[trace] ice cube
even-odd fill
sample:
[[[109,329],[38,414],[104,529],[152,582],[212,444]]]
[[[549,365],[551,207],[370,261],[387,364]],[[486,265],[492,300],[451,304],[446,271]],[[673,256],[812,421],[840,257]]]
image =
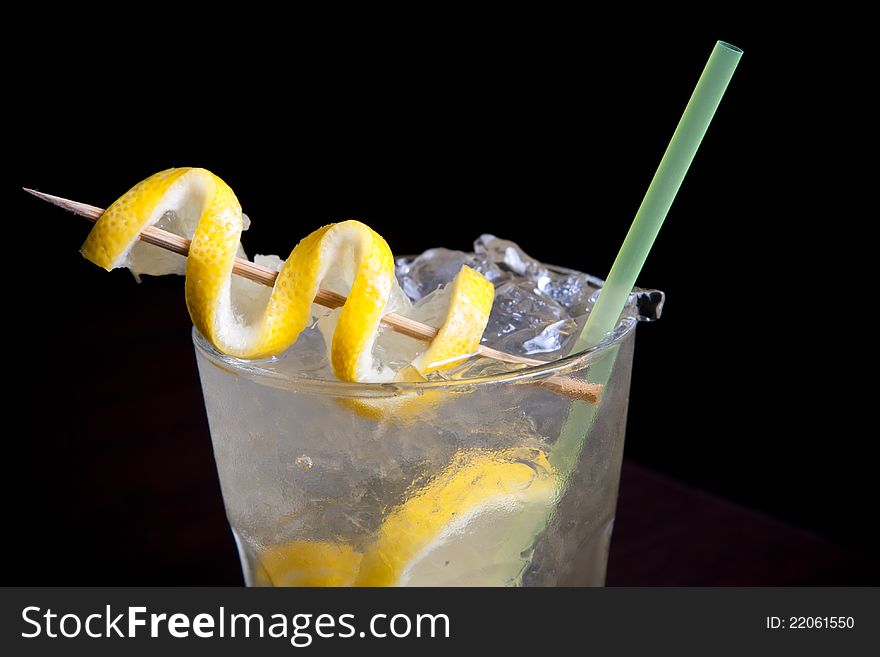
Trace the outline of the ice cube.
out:
[[[489,347],[520,355],[558,352],[564,348],[577,327],[577,323],[562,306],[533,287],[530,280],[516,282],[509,281],[502,284],[496,289],[493,309],[484,334],[484,341]]]
[[[254,257],[254,263],[272,270],[279,273],[285,261],[278,256],[273,254],[268,255],[256,254]]]
[[[560,268],[548,268],[546,274],[538,288],[543,294],[548,296],[566,309],[571,316],[576,317],[584,315],[591,304],[590,300],[593,293],[603,285],[601,280],[583,273]]]
[[[561,355],[572,339],[576,331],[578,325],[576,321],[566,318],[545,326],[538,334],[522,343],[524,355],[557,353]]]
[[[523,251],[518,245],[511,241],[498,238],[490,234],[482,234],[474,243],[474,251],[476,255],[484,255],[492,262],[499,266],[503,270],[509,271],[537,282],[546,273],[546,267]]]
[[[491,234],[483,234],[474,243],[475,253],[486,256],[501,270],[511,272],[519,277],[520,282],[527,280],[533,283],[535,291],[550,298],[568,311],[570,315],[576,317],[585,314],[591,295],[604,283],[600,279],[572,270],[544,265],[527,254],[523,249],[513,242],[501,239]]]
[[[442,285],[449,283],[458,273],[463,265],[467,265],[481,273],[489,280],[496,283],[505,277],[505,273],[484,255],[452,250],[444,248],[433,248],[415,257],[399,257],[396,262],[396,273],[399,283],[410,299],[417,301]]]

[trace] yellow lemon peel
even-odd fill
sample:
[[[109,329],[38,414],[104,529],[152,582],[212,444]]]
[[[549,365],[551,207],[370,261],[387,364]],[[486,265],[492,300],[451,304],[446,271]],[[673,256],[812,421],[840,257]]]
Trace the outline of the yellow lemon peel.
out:
[[[192,239],[186,266],[186,301],[194,325],[220,352],[247,360],[277,355],[289,347],[312,320],[312,302],[322,283],[334,268],[343,266],[354,272],[346,302],[338,316],[331,340],[330,358],[334,374],[342,381],[391,381],[402,376],[381,365],[373,353],[381,319],[395,284],[393,255],[384,239],[363,223],[351,220],[321,227],[299,242],[281,268],[265,306],[254,316],[244,317],[232,296],[232,264],[240,249],[239,242],[244,225],[241,207],[231,188],[214,174],[202,168],[178,168],[162,171],[139,183],[109,207],[99,219],[82,247],[83,256],[107,270],[127,266],[140,248],[154,248],[137,244],[140,231],[167,216],[173,217],[165,228]],[[464,266],[452,283],[447,314],[434,341],[412,366],[423,376],[434,370],[450,367],[476,350],[489,316],[494,293],[492,284],[476,271]]]

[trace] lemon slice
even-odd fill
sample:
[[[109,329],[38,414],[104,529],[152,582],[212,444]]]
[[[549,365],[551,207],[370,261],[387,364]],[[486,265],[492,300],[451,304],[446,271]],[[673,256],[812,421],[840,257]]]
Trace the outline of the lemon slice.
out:
[[[262,568],[256,577],[257,586],[296,587],[332,587],[351,586],[356,576],[362,556],[349,545],[320,541],[295,541],[282,546],[261,550],[259,559]]]
[[[361,586],[502,586],[516,584],[528,562],[530,549],[553,506],[557,493],[557,478],[544,453],[539,449],[519,447],[497,451],[476,449],[460,451],[442,472],[389,513],[382,523],[375,541],[364,555],[355,584]]]

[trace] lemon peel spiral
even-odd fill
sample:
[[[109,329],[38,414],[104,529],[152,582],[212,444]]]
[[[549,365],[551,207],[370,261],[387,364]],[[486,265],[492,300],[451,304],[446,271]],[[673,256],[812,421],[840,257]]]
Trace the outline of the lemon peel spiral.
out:
[[[187,307],[195,327],[221,352],[248,360],[280,354],[292,344],[312,319],[312,302],[331,270],[342,265],[354,274],[332,335],[330,357],[334,374],[342,381],[390,381],[398,375],[380,363],[373,352],[383,314],[395,285],[393,254],[384,239],[365,224],[351,220],[323,226],[301,240],[281,267],[268,299],[256,313],[244,313],[233,292],[232,262],[240,252],[240,239],[246,220],[233,190],[216,175],[203,168],[175,168],[159,172],[134,186],[102,213],[80,251],[89,260],[107,270],[133,265],[142,249],[156,248],[137,242],[141,230],[171,216],[163,228],[192,240],[185,266]],[[447,368],[476,349],[488,319],[494,296],[493,285],[477,272],[465,266],[450,286],[449,305],[437,337],[413,363],[422,376],[433,370]]]

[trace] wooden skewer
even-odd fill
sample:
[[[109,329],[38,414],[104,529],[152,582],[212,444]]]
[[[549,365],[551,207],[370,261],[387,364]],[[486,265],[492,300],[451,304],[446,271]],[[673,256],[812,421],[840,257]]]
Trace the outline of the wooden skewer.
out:
[[[569,398],[582,400],[594,403],[598,401],[603,386],[557,375],[534,382]],[[396,332],[429,343],[437,336],[437,329],[395,313],[388,313],[380,320]],[[189,254],[190,240],[150,225],[139,233],[139,240],[185,256]],[[26,188],[22,189],[39,198],[85,218],[92,222],[96,222],[105,211],[101,208]],[[244,259],[236,257],[233,264],[233,273],[247,279],[274,288],[277,272]],[[542,361],[503,352],[481,345],[473,355],[477,355],[505,362],[534,366],[547,364]],[[346,302],[346,296],[320,288],[313,302],[331,309],[339,308]]]

